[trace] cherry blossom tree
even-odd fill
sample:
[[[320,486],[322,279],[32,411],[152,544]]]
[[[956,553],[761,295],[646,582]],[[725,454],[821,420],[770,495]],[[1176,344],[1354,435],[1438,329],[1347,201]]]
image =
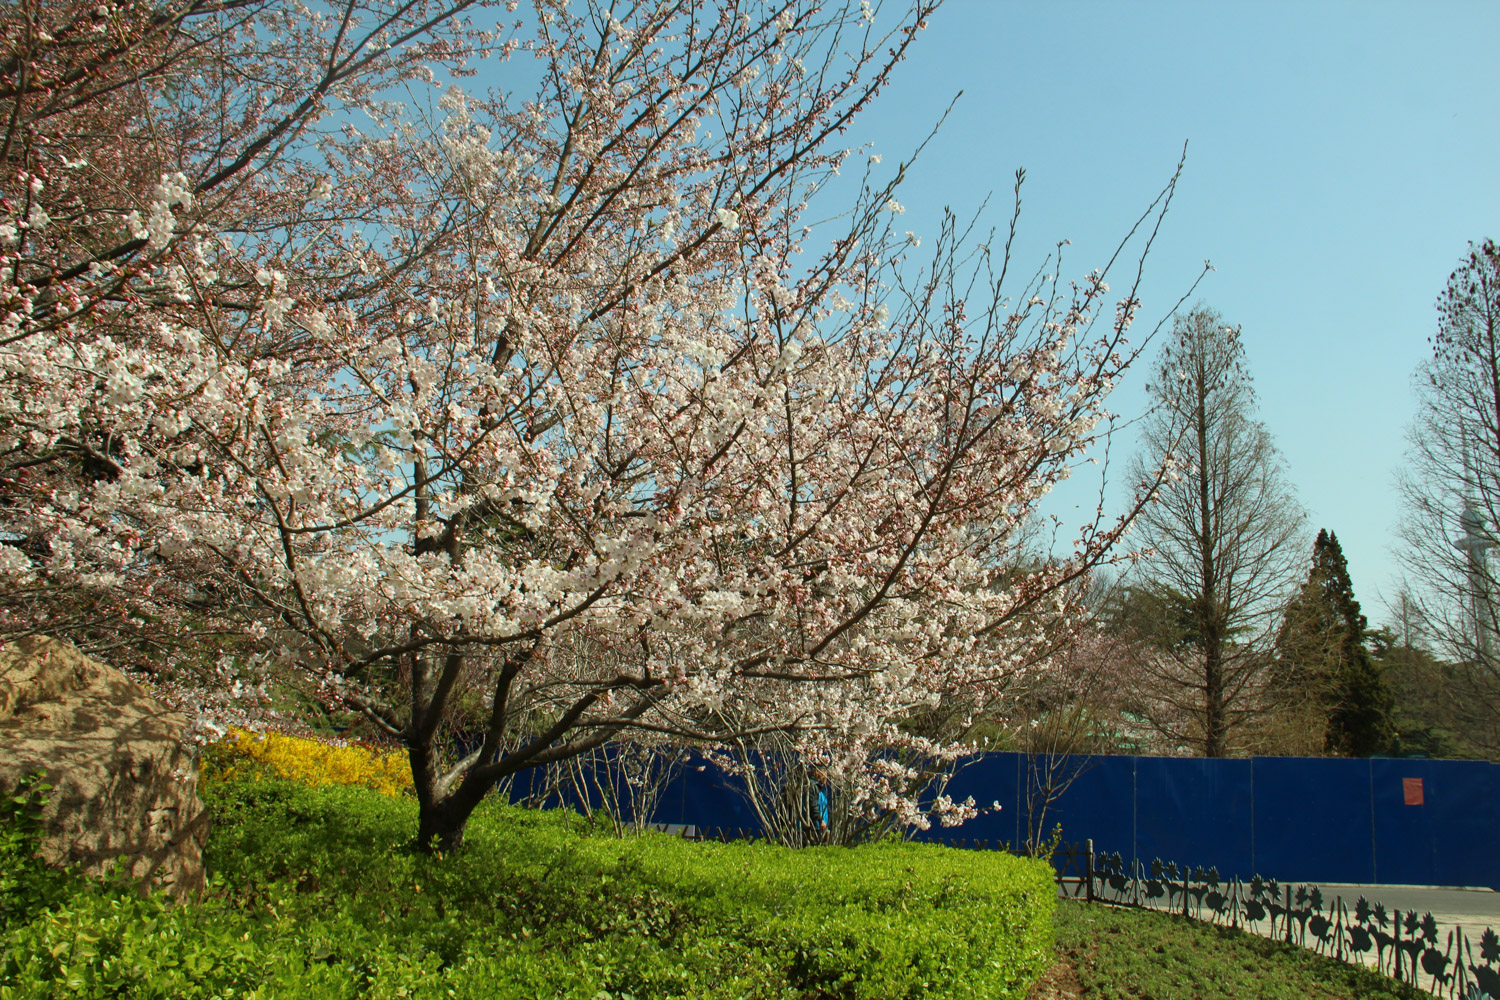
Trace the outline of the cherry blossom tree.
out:
[[[1131,514],[1082,526],[1072,553],[1017,574],[1012,555],[1039,502],[1104,432],[1105,397],[1134,355],[1123,339],[1138,308],[1134,287],[1111,303],[1105,267],[1068,286],[1057,260],[1013,283],[1009,234],[977,236],[951,217],[925,249],[899,228],[901,168],[839,145],[852,119],[882,90],[935,4],[918,0],[893,21],[868,4],[539,1],[508,29],[483,4],[266,2],[124,6],[32,3],[7,16],[0,349],[0,554],[6,633],[61,630],[98,645],[144,641],[169,660],[190,631],[225,649],[196,683],[223,705],[243,704],[271,668],[297,675],[326,702],[354,708],[409,750],[425,848],[456,849],[474,807],[506,776],[580,755],[625,732],[710,742],[785,731],[856,777],[862,803],[925,824],[885,749],[956,755],[959,747],[910,735],[898,723],[918,707],[1008,682],[1067,605],[1067,587],[1109,556]],[[840,171],[864,179],[852,204],[825,225],[811,223]],[[1175,176],[1137,226],[1142,260],[1169,201]],[[479,61],[504,84],[488,92],[457,86]],[[973,807],[940,801],[950,819]]]

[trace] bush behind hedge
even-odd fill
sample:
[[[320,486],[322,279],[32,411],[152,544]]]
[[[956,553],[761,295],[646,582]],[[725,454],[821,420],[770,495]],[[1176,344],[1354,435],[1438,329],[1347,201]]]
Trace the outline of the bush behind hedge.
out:
[[[412,780],[409,761],[400,749],[371,747],[359,743],[333,742],[275,731],[255,732],[233,727],[220,739],[204,748],[200,761],[200,774],[203,781],[233,782],[271,777],[284,779],[311,786],[350,785],[365,787],[389,796],[399,796],[411,792]]]
[[[208,846],[211,888],[201,902],[178,906],[92,883],[8,930],[0,963],[0,1000],[71,997],[414,997],[519,1000],[548,997],[588,1000],[793,1000],[797,998],[1019,998],[1050,961],[1054,891],[1048,866],[1003,855],[907,844],[793,851],[761,844],[690,843],[659,834],[621,841],[562,811],[535,812],[488,802],[470,823],[465,852],[436,859],[407,849],[415,824],[415,803],[352,787],[311,788],[281,780],[205,785],[215,824]]]

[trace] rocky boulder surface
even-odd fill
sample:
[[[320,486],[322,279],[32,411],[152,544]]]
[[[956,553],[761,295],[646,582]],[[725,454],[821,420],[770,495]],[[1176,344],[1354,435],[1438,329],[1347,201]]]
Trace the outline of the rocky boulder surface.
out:
[[[188,724],[118,670],[89,658],[67,643],[44,637],[30,637],[0,645],[0,791],[10,791],[24,775],[41,770],[54,787],[44,814],[43,854],[49,861],[79,866],[88,873],[101,874],[121,858],[127,873],[179,896],[195,893],[203,886],[202,848],[207,822],[196,788],[196,770],[191,749],[182,742]]]

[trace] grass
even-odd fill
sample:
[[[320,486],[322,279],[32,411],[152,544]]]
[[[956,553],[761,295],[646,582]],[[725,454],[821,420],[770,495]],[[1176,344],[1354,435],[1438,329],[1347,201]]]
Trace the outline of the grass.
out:
[[[1060,900],[1055,916],[1057,963],[1032,992],[1032,1000],[1333,1000],[1429,1000],[1431,995],[1367,969],[1259,936],[1179,916]]]

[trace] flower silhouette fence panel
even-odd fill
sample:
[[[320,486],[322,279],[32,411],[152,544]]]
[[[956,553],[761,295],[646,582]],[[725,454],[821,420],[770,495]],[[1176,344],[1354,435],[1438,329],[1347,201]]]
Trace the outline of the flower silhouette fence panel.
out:
[[[1333,959],[1370,966],[1388,976],[1450,1000],[1500,1000],[1500,938],[1492,927],[1473,933],[1461,927],[1442,928],[1432,913],[1391,908],[1360,896],[1352,903],[1310,884],[1281,883],[1272,879],[1221,879],[1216,869],[1160,861],[1126,863],[1119,853],[1095,854],[1093,841],[1058,844],[1051,857],[1060,896],[1096,903],[1156,910],[1236,928],[1309,949]],[[947,837],[938,842],[960,849],[1003,850],[1022,855],[1007,842]]]
[[[1091,858],[1093,898],[1101,902],[1171,912],[1261,934],[1340,960],[1370,965],[1385,975],[1454,1000],[1500,997],[1500,937],[1488,926],[1476,935],[1460,926],[1443,929],[1431,912],[1393,909],[1360,896],[1351,904],[1340,896],[1328,896],[1317,885],[1280,883],[1273,879],[1221,880],[1216,869],[1182,866],[1156,859],[1148,866],[1138,861],[1126,863],[1118,852]]]

